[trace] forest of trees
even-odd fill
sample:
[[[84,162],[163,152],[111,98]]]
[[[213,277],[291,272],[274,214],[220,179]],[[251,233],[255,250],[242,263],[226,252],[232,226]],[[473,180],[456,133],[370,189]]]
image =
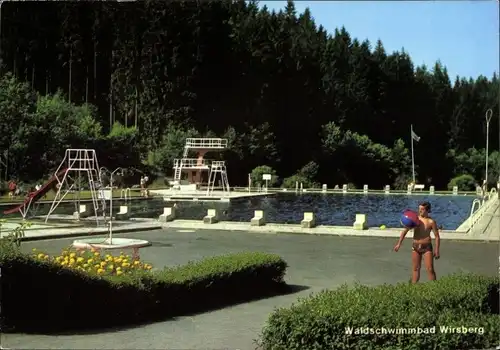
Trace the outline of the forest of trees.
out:
[[[368,185],[378,189],[387,184],[404,188],[411,178],[410,124],[421,139],[414,146],[418,183],[444,188],[454,176],[469,174],[479,183],[485,176],[486,110],[494,110],[490,128],[490,184],[496,183],[500,170],[499,137],[499,80],[497,74],[491,78],[449,77],[444,63],[437,62],[432,66],[415,66],[406,51],[386,52],[382,41],[372,43],[352,37],[341,22],[333,34],[314,23],[310,12],[297,13],[291,1],[283,11],[276,13],[244,1],[141,1],[133,2],[4,2],[1,8],[0,152],[8,158],[8,177],[28,182],[41,179],[53,172],[63,157],[65,148],[91,147],[96,149],[101,165],[129,167],[155,174],[172,174],[173,158],[181,157],[184,138],[188,136],[227,137],[231,148],[222,155],[227,161],[231,185],[246,184],[247,174],[258,166],[269,165],[281,179],[293,176],[309,183]]]

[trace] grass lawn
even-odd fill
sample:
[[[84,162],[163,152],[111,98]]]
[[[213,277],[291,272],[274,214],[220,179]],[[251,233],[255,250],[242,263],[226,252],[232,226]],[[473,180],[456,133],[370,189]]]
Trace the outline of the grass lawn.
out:
[[[20,203],[24,201],[25,196],[18,196],[10,199],[8,194],[5,195],[0,197],[0,203],[4,202],[15,203],[19,202]],[[126,196],[135,197],[141,197],[140,189],[134,189],[129,191]],[[50,191],[43,197],[39,200],[52,200],[55,198],[56,192],[54,191]],[[91,199],[91,195],[90,191],[86,190],[80,192],[80,199]],[[122,189],[113,189],[113,197],[118,199],[122,197]],[[73,200],[78,197],[78,193],[69,193],[65,196],[65,200]]]

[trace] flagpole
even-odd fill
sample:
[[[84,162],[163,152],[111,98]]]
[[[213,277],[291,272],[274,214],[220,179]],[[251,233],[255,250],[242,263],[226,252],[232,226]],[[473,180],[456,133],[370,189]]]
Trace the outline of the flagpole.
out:
[[[414,154],[414,146],[413,129],[411,124],[411,130],[410,134],[411,142],[411,146],[412,164],[412,175],[413,183],[415,186],[415,171]]]

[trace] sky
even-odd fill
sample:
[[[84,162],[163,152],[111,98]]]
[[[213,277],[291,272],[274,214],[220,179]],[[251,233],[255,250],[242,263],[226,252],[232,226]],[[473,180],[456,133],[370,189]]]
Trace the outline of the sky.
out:
[[[344,26],[351,36],[361,41],[367,39],[373,44],[380,38],[388,53],[404,48],[411,57],[415,65],[425,64],[431,68],[438,59],[447,67],[450,78],[454,80],[457,75],[476,78],[481,74],[489,78],[499,70],[499,0],[446,1],[295,1],[296,11],[301,14],[308,6],[317,25],[321,24],[330,34],[337,28]],[[262,1],[258,4],[278,11],[286,6],[286,1]]]

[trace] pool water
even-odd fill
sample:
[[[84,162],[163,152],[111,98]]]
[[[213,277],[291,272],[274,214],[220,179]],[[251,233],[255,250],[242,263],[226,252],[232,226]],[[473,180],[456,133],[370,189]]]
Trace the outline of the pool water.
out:
[[[408,208],[417,210],[418,204],[423,201],[429,201],[432,206],[431,216],[437,221],[438,225],[448,230],[454,230],[467,219],[473,200],[477,197],[471,196],[388,195],[378,194],[296,194],[280,193],[273,196],[244,198],[234,200],[230,203],[216,202],[189,202],[183,201],[177,202],[177,218],[182,219],[191,219],[200,220],[206,215],[207,209],[218,209],[220,220],[229,221],[249,222],[253,216],[255,210],[265,210],[268,223],[288,223],[298,224],[303,218],[303,212],[312,211],[316,216],[317,224],[343,226],[352,226],[356,213],[366,214],[369,227],[378,227],[382,225],[389,227],[401,227],[399,220],[402,212]],[[161,199],[151,199],[147,200],[134,200],[127,203],[133,217],[148,218],[157,218],[163,211],[163,207],[172,206],[174,202],[166,202]],[[75,204],[65,204],[58,207],[54,213],[61,214],[71,214],[75,209]],[[44,204],[39,207],[37,215],[46,214],[50,206]],[[119,212],[119,206],[125,204],[123,201],[114,201],[114,212]]]
[[[219,204],[219,212],[226,211],[221,216],[221,220],[249,222],[254,215],[254,210],[265,210],[268,223],[300,223],[304,212],[311,211],[315,213],[317,224],[343,226],[352,226],[357,213],[366,214],[369,227],[378,227],[382,225],[389,227],[401,227],[399,220],[402,212],[408,208],[417,210],[419,202],[428,201],[432,204],[431,216],[437,221],[438,225],[448,230],[454,230],[468,218],[474,196],[467,196],[385,195],[341,194],[334,195],[328,194],[279,194],[268,197],[255,197],[233,201],[225,208]],[[215,208],[214,203],[201,202],[195,203],[179,202],[177,211],[180,218],[201,219],[205,216],[207,208]]]

